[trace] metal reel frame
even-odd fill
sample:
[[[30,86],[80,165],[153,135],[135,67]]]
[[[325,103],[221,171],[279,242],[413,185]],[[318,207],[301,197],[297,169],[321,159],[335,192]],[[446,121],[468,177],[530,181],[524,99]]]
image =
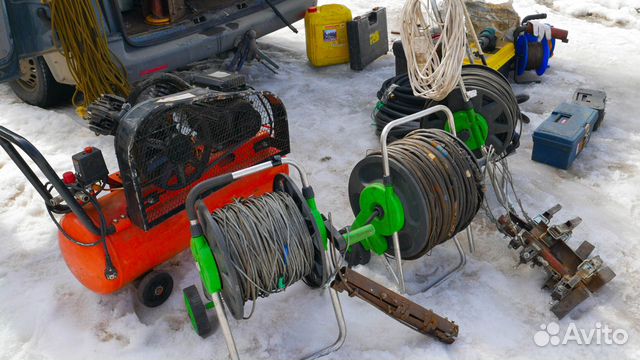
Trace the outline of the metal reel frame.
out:
[[[240,178],[271,168],[282,165],[290,165],[298,171],[303,185],[302,195],[289,176],[277,177],[274,186],[274,190],[286,192],[293,196],[294,200],[301,210],[314,239],[315,257],[314,275],[304,279],[310,287],[320,287],[335,273],[335,267],[326,239],[326,230],[323,226],[322,219],[316,207],[313,192],[303,168],[291,159],[278,159],[208,180],[198,185],[191,191],[187,200],[187,207],[192,227],[192,248],[204,285],[204,291],[209,292],[232,360],[239,360],[239,354],[222,302],[223,297],[233,316],[238,319],[242,318],[244,303],[240,295],[238,275],[229,258],[224,235],[217,224],[212,218],[209,211],[199,197],[206,192],[221,188]],[[331,353],[340,348],[346,339],[346,324],[341,304],[336,289],[328,288],[339,332],[336,342],[302,359],[307,360],[316,359]],[[207,247],[212,259],[207,265],[214,269],[203,269],[195,253],[202,252],[207,256]],[[203,272],[216,273],[219,279],[206,279]],[[208,233],[205,249],[201,246],[193,251]],[[213,289],[208,289],[208,283],[213,283]]]
[[[460,123],[456,123],[458,131],[468,131],[470,139],[465,141],[474,153],[476,158],[483,158],[482,147],[487,146],[493,146],[497,153],[503,153],[509,148],[515,136],[520,115],[519,111],[514,112],[509,106],[509,102],[516,99],[505,99],[498,93],[487,89],[479,88],[473,84],[466,83],[466,89],[476,91],[476,96],[468,99],[462,94],[459,87],[452,91],[446,98],[439,102],[431,100],[427,101],[427,108],[437,105],[446,105],[454,114],[455,120],[464,119],[469,119],[471,123],[476,122],[487,124],[487,132],[482,146],[478,146],[479,141],[474,141],[474,129],[465,129]],[[478,76],[479,70],[486,75],[486,80],[493,82],[504,91],[511,91],[511,87],[505,77],[497,71],[482,65],[469,64],[463,66],[463,82],[465,77]],[[443,114],[438,114],[422,120],[421,128],[443,128],[447,130],[451,128]],[[473,106],[474,112],[470,115],[465,103],[467,99]],[[475,147],[469,146],[471,142]]]
[[[392,166],[389,157],[387,139],[390,133],[393,128],[437,113],[444,113],[452,135],[457,136],[455,129],[454,115],[449,108],[443,105],[437,105],[419,112],[393,121],[386,125],[380,136],[380,140],[382,163],[382,181],[386,187],[393,187]],[[397,275],[389,264],[388,268],[397,281],[400,288],[401,292],[406,293],[406,289],[402,262],[403,258],[400,240],[399,231],[396,231],[391,234],[391,247],[393,250],[393,257],[396,262]],[[427,286],[423,291],[427,290],[438,285],[448,278],[454,273],[463,268],[466,263],[466,255],[456,235],[453,239],[459,254],[459,260],[458,264],[436,280]],[[475,243],[473,234],[469,226],[466,230],[470,251],[473,252],[475,248]],[[405,216],[411,218],[411,215],[407,215],[406,204],[403,204]]]

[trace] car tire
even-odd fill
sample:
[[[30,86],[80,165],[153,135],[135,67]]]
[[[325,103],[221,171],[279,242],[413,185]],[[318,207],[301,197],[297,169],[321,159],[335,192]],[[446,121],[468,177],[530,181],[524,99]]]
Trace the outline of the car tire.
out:
[[[16,95],[26,103],[36,106],[44,108],[52,107],[69,101],[75,91],[75,87],[68,85],[58,83],[54,78],[46,62],[42,56],[30,58],[20,59],[20,65],[21,73],[18,79],[10,81],[10,86]]]

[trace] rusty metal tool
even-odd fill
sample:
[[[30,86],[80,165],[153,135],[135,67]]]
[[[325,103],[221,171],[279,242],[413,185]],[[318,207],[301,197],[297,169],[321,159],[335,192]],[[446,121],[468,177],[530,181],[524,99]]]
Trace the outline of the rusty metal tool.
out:
[[[586,240],[574,251],[566,242],[571,238],[573,231],[583,220],[579,217],[558,225],[550,225],[551,220],[555,214],[561,210],[561,205],[558,204],[530,221],[525,220],[512,213],[502,215],[498,220],[498,228],[502,233],[511,238],[510,245],[514,250],[520,249],[519,263],[543,267],[549,275],[543,287],[552,291],[553,305],[550,310],[560,319],[564,317],[593,293],[599,290],[607,283],[613,279],[616,275],[602,260],[599,256],[589,257],[595,247]]]
[[[351,297],[358,297],[403,324],[425,335],[431,336],[444,343],[449,344],[453,343],[458,334],[459,328],[455,323],[434,313],[434,312],[419,305],[399,294],[348,268],[342,267],[331,284],[332,288],[339,292],[345,292]]]

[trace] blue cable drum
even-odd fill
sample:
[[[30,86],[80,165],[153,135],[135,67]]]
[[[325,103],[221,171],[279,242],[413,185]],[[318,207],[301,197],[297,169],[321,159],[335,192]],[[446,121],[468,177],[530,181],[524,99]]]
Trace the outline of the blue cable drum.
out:
[[[550,57],[553,56],[552,49],[555,45],[555,40],[552,38],[551,47],[549,41],[538,42],[538,38],[529,34],[524,34],[519,36],[516,43],[516,72],[518,76],[522,75],[528,70],[536,70],[537,75],[542,76],[548,67]],[[542,48],[542,56],[539,64],[533,64],[536,68],[529,67],[530,55],[531,57],[530,47],[532,43],[541,44]]]

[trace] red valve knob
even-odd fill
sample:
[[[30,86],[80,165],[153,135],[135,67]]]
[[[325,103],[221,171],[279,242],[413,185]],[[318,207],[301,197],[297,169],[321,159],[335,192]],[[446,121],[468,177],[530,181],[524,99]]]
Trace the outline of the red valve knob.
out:
[[[84,152],[84,153],[89,154],[93,152],[93,147],[85,147]]]
[[[62,178],[65,185],[71,185],[76,183],[77,181],[76,175],[73,172],[69,171],[64,173]]]
[[[318,12],[318,8],[315,6],[311,7],[308,8],[308,13],[316,13]]]

